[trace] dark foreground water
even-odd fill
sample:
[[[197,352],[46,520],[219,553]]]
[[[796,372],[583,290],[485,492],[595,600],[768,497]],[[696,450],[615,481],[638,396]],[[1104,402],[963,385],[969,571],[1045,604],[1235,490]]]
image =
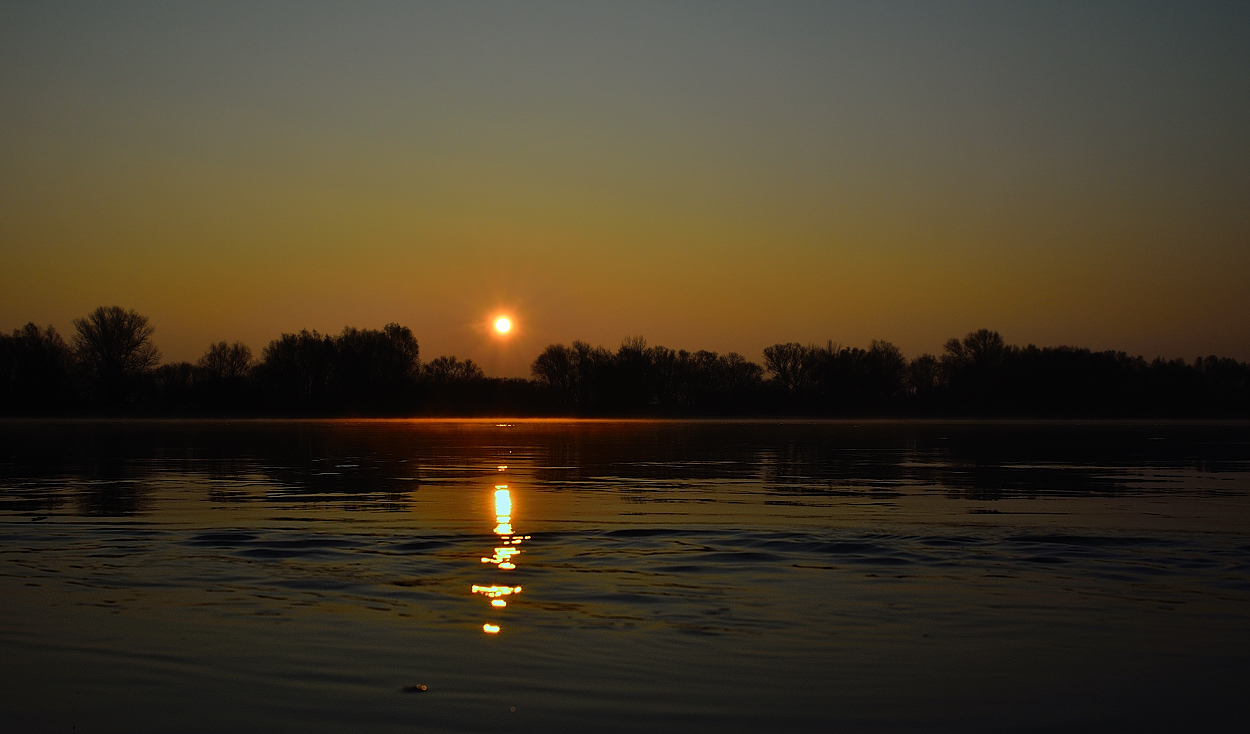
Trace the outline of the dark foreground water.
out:
[[[0,730],[17,732],[808,731],[1180,731],[1243,727],[1250,660],[1250,424],[333,422],[155,423],[0,423]]]

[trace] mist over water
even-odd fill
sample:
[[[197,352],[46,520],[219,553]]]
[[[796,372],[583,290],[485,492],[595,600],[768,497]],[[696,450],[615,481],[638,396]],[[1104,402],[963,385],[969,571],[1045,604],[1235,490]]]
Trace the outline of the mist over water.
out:
[[[0,427],[0,731],[520,731],[1136,730],[1211,728],[1241,720],[1239,701],[1250,679],[1250,423],[376,421],[252,422],[8,422]]]

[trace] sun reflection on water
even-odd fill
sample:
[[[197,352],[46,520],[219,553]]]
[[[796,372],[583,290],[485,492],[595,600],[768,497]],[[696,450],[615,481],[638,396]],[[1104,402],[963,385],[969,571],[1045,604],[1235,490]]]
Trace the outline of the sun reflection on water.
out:
[[[502,571],[510,571],[516,569],[516,559],[523,552],[518,546],[531,536],[519,536],[514,533],[512,524],[513,508],[511,491],[507,484],[497,484],[494,493],[495,525],[493,532],[499,536],[499,544],[493,550],[493,556],[482,556],[480,562],[492,564]],[[519,594],[522,590],[521,586],[499,585],[475,585],[471,587],[472,594],[482,594],[488,599],[493,610],[507,608],[508,602],[504,597]],[[498,624],[488,622],[483,625],[483,632],[487,634],[497,634],[501,628]],[[498,470],[502,471],[507,468],[501,465]]]

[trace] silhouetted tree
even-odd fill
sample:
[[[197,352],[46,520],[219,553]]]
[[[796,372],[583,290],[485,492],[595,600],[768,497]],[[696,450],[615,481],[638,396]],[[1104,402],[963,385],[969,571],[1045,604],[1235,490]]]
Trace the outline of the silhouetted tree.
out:
[[[761,366],[747,360],[741,355],[735,352],[731,352],[721,357],[717,357],[716,367],[718,380],[718,388],[727,390],[742,391],[757,388],[763,379],[764,370]]]
[[[386,414],[396,413],[409,406],[412,399],[412,392],[420,375],[419,345],[411,330],[396,323],[390,323],[381,330],[361,329],[346,327],[336,339],[336,368],[334,374],[334,389],[347,411]]]
[[[980,329],[965,336],[963,340],[951,339],[946,344],[942,361],[949,390],[954,401],[975,413],[991,413],[1002,412],[1006,406],[1005,384],[1008,359],[1017,356],[1018,350],[1007,346],[999,333],[988,329]]]
[[[762,378],[762,369],[734,352],[722,357],[715,352],[701,351],[693,354],[685,350],[676,351],[662,346],[648,347],[643,337],[628,337],[615,353],[576,340],[570,348],[557,344],[549,345],[535,360],[531,367],[533,377],[561,407],[585,414],[625,414],[642,412],[648,414],[722,413],[746,409],[754,404]]]
[[[888,341],[873,340],[865,357],[869,399],[883,406],[895,404],[907,395],[908,379],[908,362],[897,347]]]
[[[1250,406],[1250,366],[1230,358],[1220,358],[1212,355],[1195,360],[1194,368],[1202,377],[1208,389],[1209,410],[1225,414],[1245,413]]]
[[[28,323],[24,327],[14,330],[11,336],[0,334],[0,411],[17,412],[37,412],[63,409],[73,400],[73,393],[71,381],[72,353],[55,328],[51,326],[41,329],[33,323]]]
[[[196,367],[202,379],[222,381],[234,381],[246,379],[250,374],[254,365],[250,348],[237,341],[232,344],[221,341],[211,345],[202,357],[196,362]]]
[[[444,385],[469,382],[483,379],[484,375],[481,369],[469,359],[459,362],[455,356],[439,356],[424,366],[422,370],[422,378],[433,385]]]
[[[653,365],[653,354],[647,347],[646,340],[639,335],[623,339],[610,368],[610,408],[613,412],[624,413],[642,411],[654,404]],[[601,399],[608,396],[601,394]]]
[[[615,402],[612,383],[615,364],[615,355],[602,346],[593,347],[588,343],[577,340],[572,343],[571,347],[576,355],[578,395],[578,402],[586,412],[600,412]]]
[[[148,319],[135,311],[114,306],[98,308],[88,315],[73,322],[77,332],[74,338],[74,352],[79,362],[94,381],[99,394],[107,403],[113,403],[133,393],[138,378],[148,373],[159,363],[160,353],[151,340],[154,330]]]
[[[692,354],[685,350],[676,351],[662,346],[656,346],[644,350],[644,357],[646,378],[643,384],[644,395],[638,402],[640,406],[653,406],[660,412],[670,413],[683,410],[691,407],[693,387],[699,378]]]
[[[763,377],[763,369],[758,365],[748,361],[739,354],[732,352],[722,356],[714,352],[702,350],[691,355],[683,350],[677,353],[676,365],[678,369],[676,404],[702,414],[732,413],[750,410],[755,406]]]
[[[231,414],[255,411],[252,378],[256,365],[249,347],[237,341],[232,344],[222,341],[211,345],[196,363],[191,374],[191,384],[187,395],[181,397],[183,402],[193,404],[193,409],[212,414]],[[168,401],[174,399],[169,376],[161,374],[158,368],[157,382],[162,384]]]
[[[931,410],[935,408],[935,402],[939,393],[945,386],[945,382],[940,362],[935,356],[927,353],[918,356],[909,363],[907,381],[909,393],[923,410]]]
[[[805,359],[807,372],[812,376],[813,391],[818,397],[817,406],[821,412],[834,414],[890,412],[897,409],[900,401],[905,397],[907,385],[907,363],[896,346],[886,341],[874,340],[867,350],[855,347],[839,347],[830,342],[826,348],[808,347]]]
[[[166,412],[180,414],[194,411],[199,408],[196,391],[199,376],[197,366],[185,361],[159,365],[152,371],[150,384],[151,392],[155,403]],[[217,408],[218,401],[214,399],[209,401],[209,409]]]
[[[577,352],[560,344],[552,344],[545,348],[531,364],[531,373],[534,379],[546,387],[559,403],[565,406],[575,406],[578,402],[578,377],[577,373],[578,359]]]
[[[969,363],[980,368],[992,368],[1001,364],[1010,351],[1002,337],[998,332],[984,328],[967,334],[962,341],[952,339],[947,342],[946,351],[955,359]]]
[[[798,343],[790,343],[776,344],[764,350],[764,366],[775,382],[791,393],[801,392],[811,384],[813,363],[810,355],[813,350]]]
[[[334,340],[315,331],[303,330],[296,334],[283,334],[263,349],[261,362],[256,369],[258,382],[263,386],[269,400],[281,410],[291,412],[323,412],[332,409],[331,384],[337,350]]]

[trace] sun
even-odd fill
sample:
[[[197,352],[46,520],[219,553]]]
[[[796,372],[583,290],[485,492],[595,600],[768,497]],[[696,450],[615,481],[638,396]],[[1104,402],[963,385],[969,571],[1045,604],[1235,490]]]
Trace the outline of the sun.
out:
[[[512,323],[509,318],[501,316],[495,320],[494,327],[497,332],[504,335],[510,331],[512,327]]]

